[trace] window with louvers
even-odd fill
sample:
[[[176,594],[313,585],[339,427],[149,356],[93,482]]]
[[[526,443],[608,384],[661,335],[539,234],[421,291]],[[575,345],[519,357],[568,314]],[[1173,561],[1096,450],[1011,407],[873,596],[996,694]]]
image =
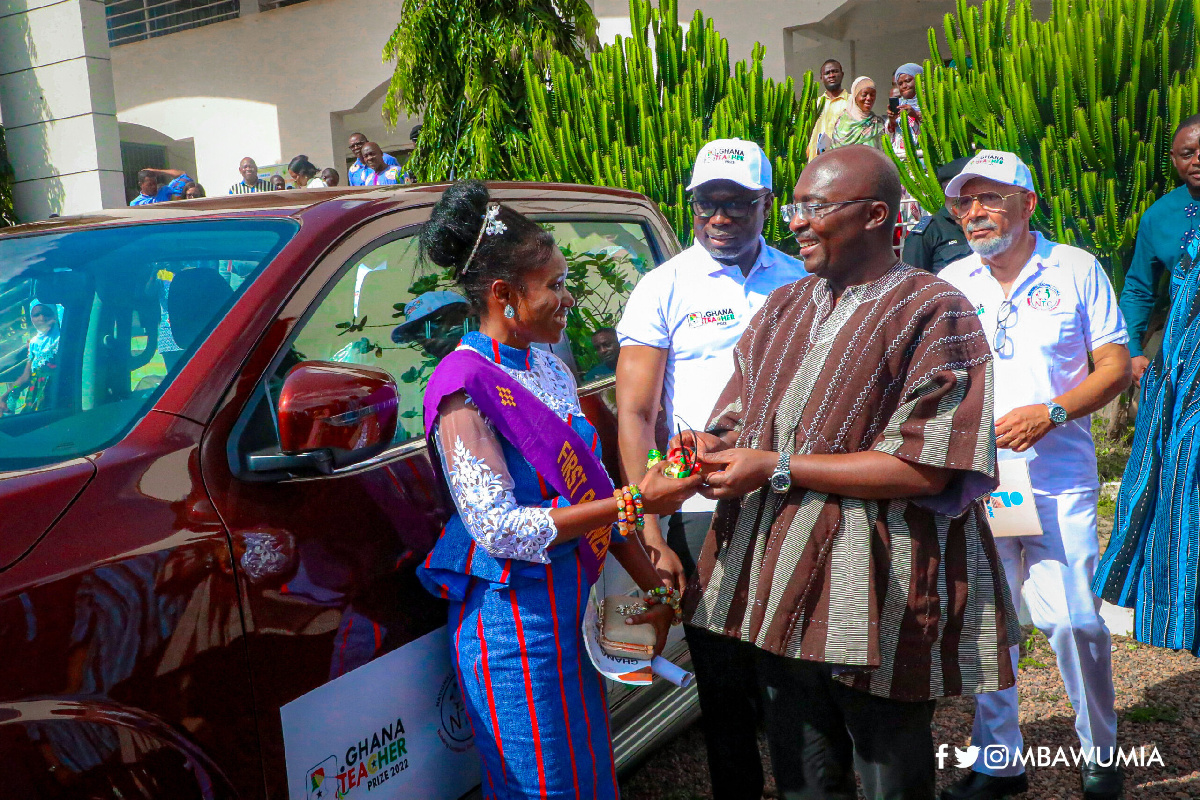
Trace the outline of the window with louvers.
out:
[[[110,45],[115,46],[235,18],[239,15],[239,0],[106,0],[106,21]]]

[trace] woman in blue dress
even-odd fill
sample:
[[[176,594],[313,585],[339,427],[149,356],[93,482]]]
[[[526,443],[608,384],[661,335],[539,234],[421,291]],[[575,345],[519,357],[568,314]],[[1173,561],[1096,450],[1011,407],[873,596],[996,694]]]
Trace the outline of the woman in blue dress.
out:
[[[1118,497],[1113,536],[1097,568],[1092,587],[1096,595],[1115,604],[1135,608],[1134,636],[1143,643],[1200,654],[1200,237],[1184,237],[1182,260],[1172,274],[1172,303],[1160,351],[1141,379],[1142,392],[1131,452]]]
[[[586,655],[580,631],[588,595],[607,548],[648,595],[648,611],[630,620],[654,624],[660,652],[675,614],[676,589],[665,587],[635,536],[609,535],[620,514],[611,483],[599,465],[598,435],[581,411],[573,375],[556,356],[531,344],[559,342],[574,301],[565,285],[568,266],[550,234],[510,208],[491,202],[482,182],[461,182],[448,189],[421,233],[422,258],[454,272],[458,285],[480,317],[480,330],[465,334],[458,349],[438,365],[426,394],[426,426],[456,511],[418,574],[426,589],[449,600],[449,643],[483,767],[483,788],[486,798],[615,798],[618,793],[602,679]],[[670,513],[699,488],[700,478],[671,479],[653,469],[639,487],[644,513]],[[556,486],[567,487],[574,504]]]

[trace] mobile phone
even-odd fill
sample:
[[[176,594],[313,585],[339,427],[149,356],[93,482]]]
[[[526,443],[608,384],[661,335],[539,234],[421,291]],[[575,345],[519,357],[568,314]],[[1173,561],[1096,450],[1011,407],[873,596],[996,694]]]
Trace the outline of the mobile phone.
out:
[[[900,98],[896,97],[889,97],[888,104],[889,112],[897,112],[899,109]]]

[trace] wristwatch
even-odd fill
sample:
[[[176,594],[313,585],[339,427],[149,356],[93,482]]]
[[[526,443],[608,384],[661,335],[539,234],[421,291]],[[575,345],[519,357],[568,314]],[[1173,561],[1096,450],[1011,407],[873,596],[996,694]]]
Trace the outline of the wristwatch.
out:
[[[1043,404],[1048,408],[1051,422],[1056,427],[1060,426],[1068,421],[1068,415],[1066,409],[1054,401],[1047,401]]]
[[[786,453],[780,453],[780,457],[776,468],[770,477],[769,484],[772,490],[777,493],[782,494],[787,492],[791,488],[792,482],[790,471],[790,454]]]

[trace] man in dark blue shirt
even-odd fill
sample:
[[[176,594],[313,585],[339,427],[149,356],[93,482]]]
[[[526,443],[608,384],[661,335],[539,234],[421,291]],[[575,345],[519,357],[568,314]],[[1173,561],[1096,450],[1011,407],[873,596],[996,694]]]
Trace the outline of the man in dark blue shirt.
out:
[[[1142,350],[1144,334],[1158,295],[1158,287],[1165,269],[1171,276],[1169,293],[1173,297],[1177,282],[1183,279],[1177,272],[1177,267],[1186,247],[1200,229],[1200,113],[1183,119],[1172,138],[1171,158],[1183,184],[1159,199],[1141,216],[1132,263],[1127,272],[1119,303],[1127,325],[1134,378],[1139,381],[1150,363]]]

